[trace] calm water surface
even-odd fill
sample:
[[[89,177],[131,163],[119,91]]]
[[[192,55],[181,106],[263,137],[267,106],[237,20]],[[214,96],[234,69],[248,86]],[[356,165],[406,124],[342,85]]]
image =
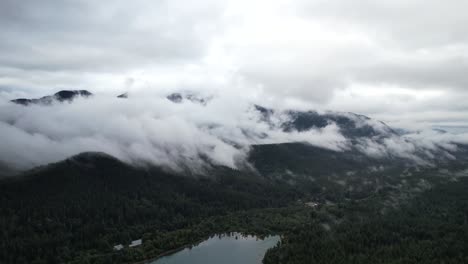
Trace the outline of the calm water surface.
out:
[[[280,239],[280,236],[271,236],[261,240],[254,236],[242,236],[239,234],[235,234],[230,236],[226,235],[213,237],[191,248],[192,249],[187,248],[172,255],[163,257],[151,263],[152,264],[184,264],[188,263],[193,264],[261,264],[266,251],[270,248],[275,246]]]

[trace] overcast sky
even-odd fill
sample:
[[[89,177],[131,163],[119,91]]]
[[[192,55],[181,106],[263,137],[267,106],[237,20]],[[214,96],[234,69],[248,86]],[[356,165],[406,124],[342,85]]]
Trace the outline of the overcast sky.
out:
[[[86,89],[99,94],[116,95],[125,92],[135,93],[152,91],[193,90],[209,93],[236,95],[267,105],[285,107],[326,109],[362,113],[398,126],[429,125],[468,125],[468,15],[468,1],[460,0],[246,0],[167,0],[100,1],[90,0],[0,0],[0,94],[3,99],[41,96],[62,89]]]

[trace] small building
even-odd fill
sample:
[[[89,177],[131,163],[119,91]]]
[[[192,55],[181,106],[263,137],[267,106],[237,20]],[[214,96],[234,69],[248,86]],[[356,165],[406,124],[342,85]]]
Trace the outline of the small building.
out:
[[[119,245],[116,245],[113,247],[115,251],[119,251],[123,249],[125,247],[121,244],[117,244]]]
[[[129,247],[133,247],[140,246],[142,243],[142,239],[140,239],[132,241],[130,245],[129,246]]]
[[[305,203],[306,206],[312,208],[316,208],[320,205],[318,203],[314,202],[309,202]]]

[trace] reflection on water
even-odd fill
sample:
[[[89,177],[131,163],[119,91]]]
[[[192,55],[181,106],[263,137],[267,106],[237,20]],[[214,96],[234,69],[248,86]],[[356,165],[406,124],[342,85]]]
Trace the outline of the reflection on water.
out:
[[[270,248],[276,245],[280,238],[279,236],[271,236],[261,240],[254,236],[242,236],[239,234],[235,233],[230,236],[226,235],[213,237],[199,244],[191,249],[187,248],[172,255],[160,258],[150,264],[183,264],[187,263],[194,264],[261,264],[266,251]]]

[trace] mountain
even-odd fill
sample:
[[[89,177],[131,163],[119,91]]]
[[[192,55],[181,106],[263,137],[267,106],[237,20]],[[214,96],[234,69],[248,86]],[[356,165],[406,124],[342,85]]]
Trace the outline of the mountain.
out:
[[[314,111],[277,110],[258,105],[252,105],[247,111],[254,111],[257,120],[253,120],[267,125],[271,131],[289,133],[294,137],[294,133],[306,132],[313,129],[319,134],[321,129],[325,129],[322,133],[327,133],[327,129],[332,129],[336,135],[342,136],[340,144],[340,148],[348,155],[362,156],[362,152],[375,156],[375,160],[390,158],[397,160],[403,157],[407,159],[407,162],[429,163],[457,157],[457,149],[444,149],[441,145],[425,142],[415,142],[411,137],[412,132],[408,138],[408,133],[400,129],[394,129],[382,122],[374,120],[366,116],[353,113],[326,111],[322,112]],[[61,91],[51,96],[47,96],[37,99],[17,99],[12,101],[23,105],[38,104],[49,105],[53,102],[73,101],[76,97],[88,97],[93,94],[85,90],[74,90],[70,91]],[[167,99],[175,103],[192,102],[198,104],[205,105],[214,97],[204,97],[191,91],[168,94]],[[241,133],[250,142],[269,142],[269,130],[256,131],[247,127],[241,127]],[[199,125],[205,130],[218,129],[222,124],[211,123]],[[222,137],[220,139],[236,148],[241,147],[237,141]],[[119,98],[128,98],[128,92],[117,96]],[[395,148],[395,144],[402,146]]]
[[[339,127],[340,131],[345,137],[354,139],[359,137],[372,138],[376,137],[381,138],[399,134],[383,123],[375,121],[365,116],[352,113],[342,113],[329,111],[324,113],[319,113],[315,111],[296,111],[292,110],[284,111],[278,111],[258,105],[254,105],[254,109],[261,115],[261,121],[274,126],[273,117],[276,115],[283,115],[285,120],[279,125],[282,130],[286,132],[296,131],[301,132],[316,128],[323,128],[333,123]],[[50,96],[46,96],[36,99],[29,99],[23,98],[11,100],[11,102],[23,105],[37,104],[48,105],[56,101],[61,102],[67,101],[70,102],[79,97],[89,97],[93,95],[91,92],[84,90],[62,90]],[[181,103],[185,101],[189,101],[197,104],[206,105],[213,97],[204,97],[195,93],[187,92],[169,94],[166,98],[175,103]],[[128,93],[124,93],[116,97],[119,98],[128,98]]]
[[[22,98],[11,100],[11,102],[18,104],[28,106],[26,105],[34,104],[49,105],[55,102],[55,101],[62,102],[66,101],[70,102],[77,98],[78,97],[89,97],[93,95],[93,94],[86,90],[63,90],[58,92],[53,95],[45,96],[40,98],[34,99],[30,99]]]
[[[353,139],[361,137],[368,138],[379,138],[399,135],[395,131],[384,123],[379,121],[375,121],[366,116],[352,113],[344,113],[328,111],[324,113],[319,113],[315,111],[299,111],[289,110],[280,112],[257,105],[253,106],[261,115],[261,121],[266,122],[273,126],[275,121],[271,121],[275,115],[283,115],[285,120],[287,120],[278,125],[286,132],[296,131],[301,132],[316,128],[323,128],[331,124],[335,124],[339,127],[340,131],[345,137]]]
[[[171,101],[175,103],[181,103],[186,100],[190,101],[191,102],[203,105],[205,105],[213,98],[211,97],[204,97],[195,93],[186,92],[182,93],[173,93],[167,96],[166,98]]]

